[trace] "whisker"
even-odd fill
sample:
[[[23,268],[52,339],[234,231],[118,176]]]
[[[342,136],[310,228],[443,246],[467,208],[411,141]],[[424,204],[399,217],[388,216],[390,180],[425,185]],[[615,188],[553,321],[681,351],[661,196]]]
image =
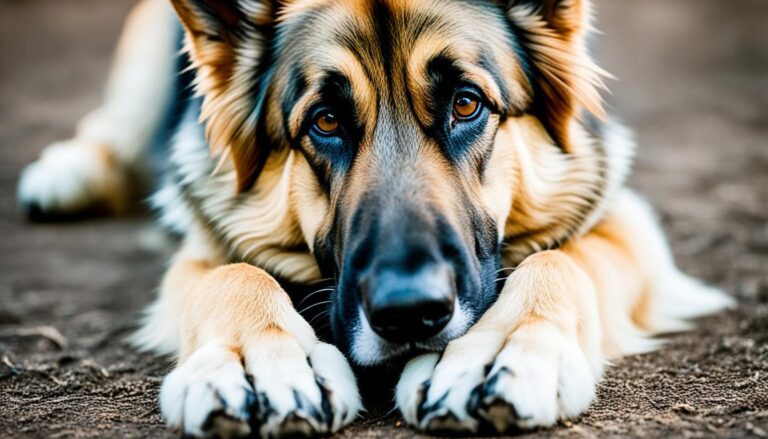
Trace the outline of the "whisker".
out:
[[[324,318],[328,316],[329,314],[329,310],[326,310],[316,315],[308,322],[310,325],[316,321],[316,320]]]
[[[320,302],[311,305],[307,307],[300,311],[298,312],[301,314],[315,307],[322,305],[326,305],[332,303],[331,299],[326,301]]]
[[[298,304],[297,307],[299,307],[303,304],[310,298],[322,292],[327,292],[331,291],[331,292],[335,290],[335,287],[331,288],[327,288],[314,291],[305,296]]]
[[[504,277],[498,278],[494,281],[496,282],[505,281],[511,276],[506,276],[508,277]]]
[[[396,406],[392,407],[382,418],[383,419],[389,416],[390,416],[395,413],[398,409],[398,407]]]
[[[494,274],[498,274],[502,272],[503,271],[512,271],[516,270],[517,267],[505,267],[496,271]]]

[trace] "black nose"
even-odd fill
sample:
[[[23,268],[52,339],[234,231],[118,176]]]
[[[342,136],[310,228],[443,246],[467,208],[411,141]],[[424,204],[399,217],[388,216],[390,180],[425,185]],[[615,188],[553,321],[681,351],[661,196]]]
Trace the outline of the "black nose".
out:
[[[400,343],[425,340],[439,333],[448,323],[452,316],[456,297],[454,276],[449,268],[438,266],[427,266],[414,273],[404,273],[393,270],[387,270],[364,282],[362,286],[365,313],[373,330],[382,337],[390,341]]]

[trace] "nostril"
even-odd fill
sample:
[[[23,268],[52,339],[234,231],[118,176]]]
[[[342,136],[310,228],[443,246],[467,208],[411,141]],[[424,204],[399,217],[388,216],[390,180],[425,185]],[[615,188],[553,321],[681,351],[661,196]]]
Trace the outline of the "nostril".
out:
[[[434,327],[444,325],[451,316],[453,309],[453,305],[452,301],[436,301],[431,303],[425,304],[424,308],[418,311],[421,315],[422,322],[425,326]]]
[[[363,305],[367,319],[374,331],[387,340],[400,343],[424,340],[437,334],[449,323],[453,314],[456,297],[455,278],[451,268],[444,265],[429,265],[414,272],[391,269],[378,270],[360,280],[360,287]]]
[[[453,297],[446,297],[445,299],[416,301],[408,300],[395,300],[373,306],[368,315],[369,321],[373,329],[382,337],[393,342],[408,342],[424,340],[437,334],[447,325],[453,314]],[[410,291],[397,294],[412,299],[424,297],[423,293]]]

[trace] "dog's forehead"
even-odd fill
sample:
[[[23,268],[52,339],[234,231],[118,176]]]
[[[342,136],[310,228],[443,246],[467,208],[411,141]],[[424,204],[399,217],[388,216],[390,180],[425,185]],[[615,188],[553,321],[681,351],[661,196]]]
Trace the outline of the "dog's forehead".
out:
[[[310,85],[319,83],[330,72],[338,72],[350,79],[361,94],[369,96],[386,94],[406,96],[425,84],[430,62],[440,57],[451,59],[450,64],[472,77],[470,82],[479,86],[499,108],[525,101],[528,93],[525,76],[515,46],[513,31],[501,8],[492,2],[447,0],[431,1],[377,0],[303,0],[287,5],[280,16],[283,60],[287,69],[301,71],[302,78]]]
[[[281,33],[290,53],[303,52],[305,61],[314,62],[332,61],[339,48],[347,49],[372,69],[398,62],[406,62],[423,45],[433,52],[445,51],[451,47],[456,47],[457,56],[479,59],[481,52],[489,53],[504,47],[509,39],[509,29],[500,10],[490,2],[474,2],[450,0],[427,1],[379,0],[301,0],[287,4],[280,15]]]

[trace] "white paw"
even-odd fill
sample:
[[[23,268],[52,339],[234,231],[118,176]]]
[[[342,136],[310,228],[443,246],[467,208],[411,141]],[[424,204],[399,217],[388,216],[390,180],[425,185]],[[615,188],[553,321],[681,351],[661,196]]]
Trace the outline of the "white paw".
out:
[[[250,408],[255,398],[252,388],[246,377],[245,371],[235,355],[226,349],[221,347],[199,349],[184,363],[167,376],[162,385],[159,398],[161,410],[169,425],[183,430],[186,435],[201,436],[212,430],[225,436],[244,435],[249,433]]]
[[[125,176],[115,160],[107,149],[98,145],[84,145],[73,140],[52,144],[44,150],[39,160],[27,166],[22,173],[17,190],[18,202],[33,215],[51,215],[75,213],[94,207],[100,207],[116,211],[122,210],[125,203]]]
[[[171,426],[180,429],[185,435],[200,436],[240,436],[254,434],[262,437],[305,436],[335,432],[352,421],[362,407],[354,376],[345,358],[335,347],[321,343],[317,344],[308,357],[295,355],[301,350],[297,345],[285,344],[248,350],[243,360],[226,347],[201,348],[166,378],[161,389],[160,400],[162,412]]]
[[[601,370],[600,365],[591,365],[579,347],[576,340],[567,338],[554,325],[537,323],[518,329],[506,342],[498,354],[478,355],[477,351],[463,353],[455,349],[439,362],[436,354],[426,355],[413,360],[406,366],[397,390],[397,403],[407,422],[423,431],[458,433],[508,433],[523,429],[551,426],[559,419],[574,417],[582,413],[594,398],[595,386]],[[484,364],[483,358],[493,358],[490,364]],[[494,343],[488,343],[490,349],[496,349]]]

